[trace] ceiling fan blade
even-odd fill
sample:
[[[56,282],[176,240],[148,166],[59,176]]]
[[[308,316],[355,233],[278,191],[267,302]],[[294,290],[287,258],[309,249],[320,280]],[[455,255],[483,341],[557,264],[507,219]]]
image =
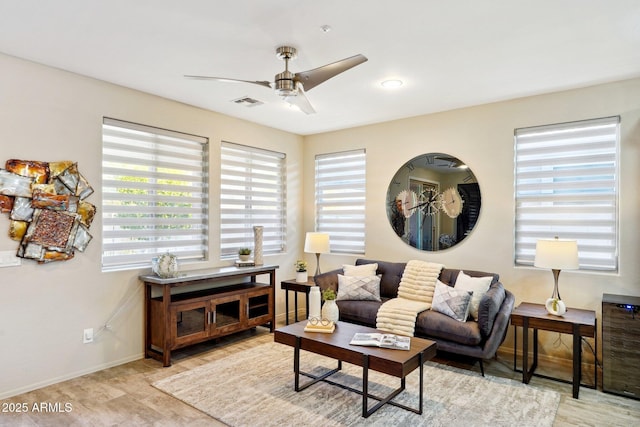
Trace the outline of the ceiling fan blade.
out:
[[[335,76],[368,60],[364,55],[360,54],[307,71],[301,72],[295,74],[295,80],[304,84],[307,91]]]
[[[240,83],[246,83],[255,84],[269,88],[271,88],[271,83],[267,81],[251,81],[236,79],[216,77],[207,76],[189,75],[184,75],[185,78],[200,80],[214,80],[223,82]]]
[[[296,85],[297,91],[297,95],[284,97],[284,101],[298,108],[302,111],[307,114],[315,114],[316,112],[310,103],[308,99],[305,94],[304,89],[301,83],[297,81]]]

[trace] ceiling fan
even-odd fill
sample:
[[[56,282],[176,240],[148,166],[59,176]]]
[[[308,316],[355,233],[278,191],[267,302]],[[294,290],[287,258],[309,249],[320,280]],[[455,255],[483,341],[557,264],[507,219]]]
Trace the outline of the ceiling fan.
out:
[[[276,53],[277,57],[285,62],[285,69],[283,72],[276,74],[273,83],[266,81],[253,81],[218,77],[191,75],[185,75],[185,78],[205,80],[215,80],[224,82],[245,83],[249,83],[275,89],[276,94],[282,97],[284,101],[297,107],[307,114],[314,114],[315,112],[304,92],[309,91],[318,85],[339,74],[368,60],[365,56],[360,54],[331,63],[311,70],[295,73],[290,72],[288,68],[288,62],[297,56],[297,50],[289,46],[281,46],[276,49]]]

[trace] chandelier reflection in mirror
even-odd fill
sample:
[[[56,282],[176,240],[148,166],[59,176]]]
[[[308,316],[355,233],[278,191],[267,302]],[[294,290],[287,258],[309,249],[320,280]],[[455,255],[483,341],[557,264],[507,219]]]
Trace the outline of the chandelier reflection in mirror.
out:
[[[479,187],[475,176],[464,162],[455,157],[442,153],[429,153],[417,157],[404,164],[393,177],[387,192],[387,214],[394,232],[406,243],[415,248],[430,251],[446,249],[460,242],[469,234],[476,224],[480,210],[481,200]]]

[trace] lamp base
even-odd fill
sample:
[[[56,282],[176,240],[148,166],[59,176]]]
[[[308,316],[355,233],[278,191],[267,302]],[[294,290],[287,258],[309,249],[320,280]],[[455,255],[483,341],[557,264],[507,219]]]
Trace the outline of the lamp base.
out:
[[[550,298],[546,300],[545,305],[546,309],[550,314],[558,316],[563,316],[566,312],[566,306],[563,301],[558,298]]]

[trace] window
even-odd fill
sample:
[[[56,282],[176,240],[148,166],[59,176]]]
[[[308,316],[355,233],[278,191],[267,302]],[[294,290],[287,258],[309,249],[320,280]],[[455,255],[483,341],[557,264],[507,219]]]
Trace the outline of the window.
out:
[[[520,129],[515,130],[515,196],[516,200],[515,229],[515,265],[533,265],[537,239],[557,237],[578,240],[580,269],[617,271],[617,250],[618,246],[617,229],[618,154],[619,116],[600,119]]]
[[[103,240],[102,245],[102,271],[144,267],[150,266],[153,256],[167,252],[177,255],[180,260],[207,260],[208,240],[208,140],[205,138],[112,119],[103,118],[102,197]]]
[[[263,226],[263,254],[274,254],[283,252],[285,248],[286,226],[285,228],[286,198],[285,184],[286,180],[285,154],[222,141],[221,151],[220,238],[221,258],[236,257],[239,247],[252,247],[254,241],[253,226]]]
[[[315,193],[316,215],[316,231],[330,233],[331,253],[365,254],[365,204],[366,182],[366,151],[358,150],[336,153],[317,155],[315,159]]]

